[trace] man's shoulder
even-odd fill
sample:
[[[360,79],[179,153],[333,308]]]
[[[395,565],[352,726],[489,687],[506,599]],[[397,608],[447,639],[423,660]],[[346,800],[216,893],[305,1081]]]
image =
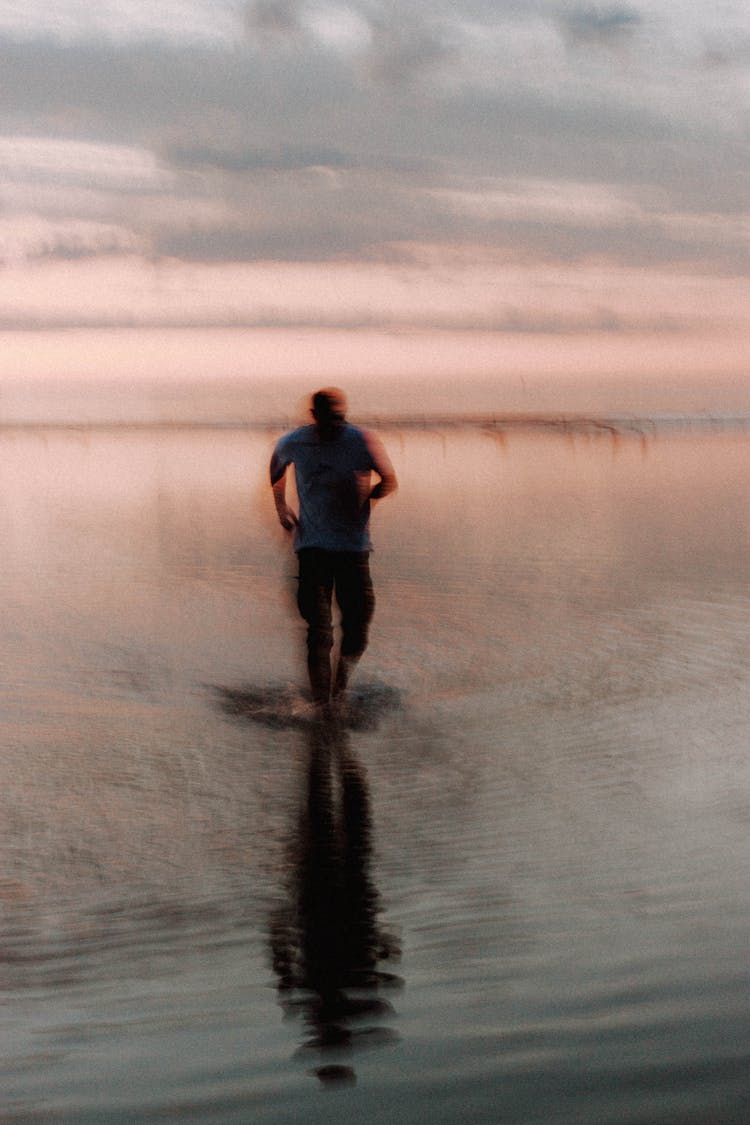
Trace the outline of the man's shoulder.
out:
[[[367,444],[368,436],[368,432],[359,426],[347,422],[342,431],[342,435],[349,443],[356,445]]]
[[[374,430],[364,427],[350,426],[348,427],[352,432],[350,438],[350,443],[352,447],[365,451],[369,456],[374,457],[382,456],[384,452],[382,441]]]
[[[315,425],[304,425],[286,433],[277,441],[277,449],[284,448],[288,449],[303,445],[312,444],[315,438]]]

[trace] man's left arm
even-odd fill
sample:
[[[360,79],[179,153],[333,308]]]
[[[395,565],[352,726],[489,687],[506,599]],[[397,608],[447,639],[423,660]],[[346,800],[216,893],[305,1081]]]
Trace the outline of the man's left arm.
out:
[[[377,436],[371,433],[366,433],[366,440],[373,468],[380,478],[379,482],[370,490],[369,500],[378,500],[384,498],[397,490],[398,484],[394,469],[382,443]]]

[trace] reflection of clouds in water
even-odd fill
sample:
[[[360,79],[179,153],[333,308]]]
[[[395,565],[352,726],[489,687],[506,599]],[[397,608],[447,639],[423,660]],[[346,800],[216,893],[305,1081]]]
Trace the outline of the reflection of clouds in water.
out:
[[[299,819],[291,840],[287,900],[271,919],[270,943],[282,1007],[300,1013],[307,1031],[301,1051],[321,1055],[339,1051],[347,1054],[360,1047],[394,1042],[397,1033],[379,1022],[393,1010],[381,993],[384,988],[400,984],[398,978],[379,969],[379,963],[399,955],[398,943],[379,926],[379,897],[371,876],[372,831],[369,796],[365,774],[342,728],[335,724],[313,724],[309,726],[307,772]],[[323,1083],[355,1081],[352,1068],[335,1064],[322,1065],[314,1071]]]

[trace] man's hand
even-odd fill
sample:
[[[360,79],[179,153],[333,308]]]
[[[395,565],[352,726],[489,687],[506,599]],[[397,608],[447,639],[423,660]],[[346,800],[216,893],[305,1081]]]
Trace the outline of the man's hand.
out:
[[[292,531],[299,522],[298,517],[286,503],[286,468],[278,464],[275,455],[272,459],[270,468],[272,489],[276,509],[280,524],[287,531]]]
[[[298,519],[294,512],[290,509],[284,501],[279,505],[277,505],[277,512],[280,524],[285,530],[290,531],[294,529],[298,524]]]

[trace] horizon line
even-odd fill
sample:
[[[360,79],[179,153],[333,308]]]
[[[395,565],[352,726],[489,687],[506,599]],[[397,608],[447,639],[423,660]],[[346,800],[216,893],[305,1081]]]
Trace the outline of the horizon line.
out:
[[[750,412],[695,412],[659,411],[642,413],[618,411],[611,412],[541,411],[537,412],[500,412],[380,414],[364,413],[352,423],[364,428],[407,430],[478,429],[495,432],[512,431],[548,431],[560,433],[602,433],[643,436],[662,430],[718,430],[750,428]],[[144,430],[151,431],[202,430],[262,432],[283,431],[305,424],[299,417],[289,415],[264,418],[231,418],[221,419],[199,418],[138,418],[66,419],[36,418],[0,420],[0,434],[16,431],[109,431]]]

